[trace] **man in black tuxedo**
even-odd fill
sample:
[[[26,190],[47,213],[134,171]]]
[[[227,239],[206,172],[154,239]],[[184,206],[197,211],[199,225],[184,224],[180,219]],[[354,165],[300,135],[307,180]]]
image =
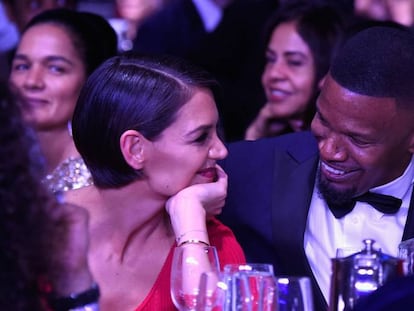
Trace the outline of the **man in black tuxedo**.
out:
[[[329,294],[331,266],[330,258],[335,257],[338,248],[362,248],[362,239],[369,238],[374,239],[383,252],[396,256],[399,242],[414,236],[414,205],[412,195],[414,176],[414,36],[408,29],[398,26],[379,26],[369,28],[353,36],[345,45],[333,61],[317,102],[317,111],[312,123],[311,132],[304,132],[251,142],[237,142],[229,145],[229,156],[221,163],[229,176],[229,188],[227,200],[221,218],[225,224],[231,227],[245,251],[248,262],[272,262],[277,275],[308,275],[313,281],[315,310],[326,310]],[[387,195],[372,199],[372,193]]]

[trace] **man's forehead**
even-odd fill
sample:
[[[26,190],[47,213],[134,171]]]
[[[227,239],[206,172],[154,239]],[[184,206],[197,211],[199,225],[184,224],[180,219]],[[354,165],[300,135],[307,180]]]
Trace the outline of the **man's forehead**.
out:
[[[352,107],[357,107],[359,103],[379,103],[394,106],[396,105],[396,99],[391,97],[379,96],[374,96],[362,94],[349,89],[343,86],[336,81],[333,77],[328,74],[323,85],[320,93],[317,99],[316,104],[318,111],[321,104],[326,105],[338,106],[340,104],[346,104],[354,106]]]

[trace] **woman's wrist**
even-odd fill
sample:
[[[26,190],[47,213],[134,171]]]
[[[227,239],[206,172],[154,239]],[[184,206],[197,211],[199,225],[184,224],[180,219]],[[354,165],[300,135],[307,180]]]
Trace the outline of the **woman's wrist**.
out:
[[[196,229],[188,230],[178,235],[176,238],[177,245],[181,245],[186,241],[201,241],[207,244],[209,244],[208,234],[206,229],[204,228],[202,229]]]
[[[167,210],[169,214],[172,227],[176,238],[177,246],[186,240],[197,240],[209,242],[206,224],[206,213],[201,203],[192,196],[184,193],[182,193],[170,199],[167,203]]]
[[[211,245],[207,242],[202,240],[192,239],[188,239],[190,240],[185,240],[178,244],[178,247],[191,244],[196,245],[209,246]]]

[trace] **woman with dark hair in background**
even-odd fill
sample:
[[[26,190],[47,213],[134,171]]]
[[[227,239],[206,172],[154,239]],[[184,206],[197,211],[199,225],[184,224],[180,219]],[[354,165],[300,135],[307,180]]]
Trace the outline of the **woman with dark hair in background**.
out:
[[[41,150],[45,157],[47,175],[43,180],[52,192],[68,191],[90,185],[92,181],[90,174],[75,147],[71,134],[71,119],[80,90],[90,73],[105,60],[117,54],[117,40],[115,32],[104,18],[96,14],[65,9],[57,9],[43,12],[32,19],[25,28],[13,59],[10,80],[11,85],[22,111],[24,119],[35,128],[40,144]]]
[[[264,97],[260,83],[260,79],[263,63],[263,53],[262,30],[266,20],[271,16],[273,11],[278,9],[279,0],[171,0],[161,9],[143,22],[134,41],[133,50],[141,53],[162,54],[173,55],[184,58],[204,68],[213,74],[222,87],[221,97],[216,100],[222,121],[223,136],[226,141],[231,141],[243,139],[245,129],[259,110]]]
[[[268,21],[267,32],[266,64],[262,76],[262,85],[266,94],[267,102],[262,108],[255,119],[246,130],[245,139],[250,140],[304,130],[308,130],[315,111],[315,102],[325,75],[327,74],[331,60],[337,49],[341,44],[344,36],[344,24],[338,12],[329,6],[296,1],[283,4]]]

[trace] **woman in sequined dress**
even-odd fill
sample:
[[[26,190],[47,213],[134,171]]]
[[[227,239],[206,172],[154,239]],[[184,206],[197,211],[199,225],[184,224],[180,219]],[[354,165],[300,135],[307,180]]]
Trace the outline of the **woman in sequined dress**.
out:
[[[22,109],[24,119],[35,128],[45,160],[48,174],[43,180],[48,186],[52,192],[68,191],[90,185],[92,181],[90,174],[83,161],[76,149],[71,134],[71,119],[80,90],[90,73],[103,61],[117,53],[117,39],[114,31],[105,19],[95,14],[64,9],[56,9],[43,12],[33,18],[25,28],[13,59],[10,77],[10,83]]]

